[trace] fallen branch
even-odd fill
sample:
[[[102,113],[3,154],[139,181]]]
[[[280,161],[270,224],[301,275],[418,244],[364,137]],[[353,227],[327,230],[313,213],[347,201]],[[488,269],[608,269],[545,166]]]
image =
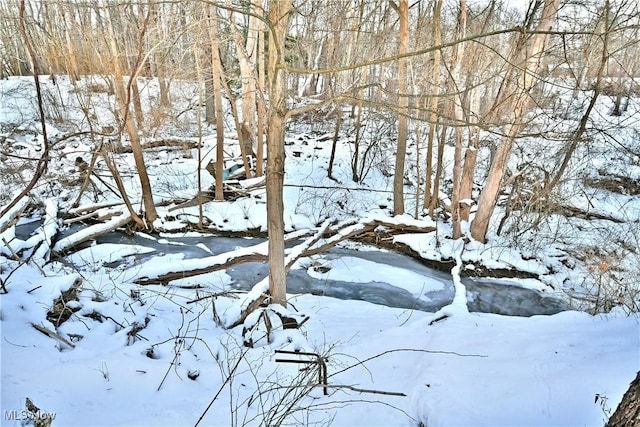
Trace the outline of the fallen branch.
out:
[[[33,327],[40,332],[50,337],[51,338],[55,339],[68,346],[71,348],[75,348],[75,345],[58,334],[57,333],[37,324],[33,323],[31,323],[32,327]]]
[[[376,394],[394,396],[402,397],[406,397],[406,394],[401,392],[383,391],[384,390],[366,389],[360,388],[348,385],[326,385],[318,384],[314,387],[332,388],[339,389],[347,389],[358,392],[363,393]]]
[[[306,253],[307,253],[312,246],[319,241],[326,232],[328,228],[333,221],[331,219],[327,219],[320,227],[319,229],[313,236],[306,240],[301,244],[291,249],[285,260],[285,270],[287,274],[293,264]]]
[[[584,219],[589,220],[594,219],[598,219],[610,221],[616,223],[624,223],[625,221],[619,218],[617,218],[611,215],[595,212],[590,212],[576,207],[570,206],[558,206],[555,210],[557,214],[564,215],[568,217],[575,217]]]
[[[73,218],[67,219],[63,221],[65,225],[83,221],[97,216],[99,212],[97,211],[93,211],[86,214],[79,216]]]
[[[41,261],[44,263],[48,262],[51,254],[52,242],[58,231],[58,222],[57,218],[58,212],[58,201],[55,199],[48,199],[45,203],[45,217],[42,225],[35,236],[39,241],[38,245],[34,253],[34,259]]]
[[[123,205],[123,202],[113,202],[109,203],[103,203],[93,204],[81,206],[74,208],[68,210],[68,213],[75,215],[80,214],[87,212],[95,212],[102,209],[112,208],[113,207]]]

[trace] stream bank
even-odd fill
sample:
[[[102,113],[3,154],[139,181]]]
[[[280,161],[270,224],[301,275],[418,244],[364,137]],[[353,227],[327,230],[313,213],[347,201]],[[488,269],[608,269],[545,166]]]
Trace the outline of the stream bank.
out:
[[[422,259],[405,244],[386,244],[373,246],[363,246],[361,250],[335,247],[313,257],[312,262],[299,263],[289,272],[287,284],[289,294],[310,294],[341,299],[361,300],[391,307],[434,312],[451,303],[454,293],[450,269],[452,261],[435,262]],[[515,280],[510,281],[503,278],[530,278],[507,269],[501,278],[490,278],[463,276],[463,283],[466,287],[468,308],[472,312],[492,313],[513,316],[549,315],[570,309],[565,301],[525,287]],[[255,245],[266,240],[264,235],[252,236],[223,233],[191,235],[187,237],[167,234],[157,235],[128,234],[123,231],[117,230],[96,238],[96,244],[108,244],[144,246],[153,249],[147,253],[132,255],[140,264],[154,257],[179,253],[184,259],[199,258],[221,254],[237,248]],[[226,272],[231,278],[230,289],[247,291],[268,274],[268,264],[264,262],[248,262],[227,268]],[[366,269],[366,263],[384,264],[392,272],[391,279],[381,280],[361,276]],[[393,276],[400,277],[411,272],[407,283],[394,281]],[[117,261],[108,267],[117,268]],[[424,289],[411,292],[416,286]]]

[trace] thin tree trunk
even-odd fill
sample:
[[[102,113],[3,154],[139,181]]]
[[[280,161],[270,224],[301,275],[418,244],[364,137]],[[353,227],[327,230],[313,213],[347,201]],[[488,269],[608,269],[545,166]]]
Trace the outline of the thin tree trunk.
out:
[[[269,37],[268,75],[270,80],[269,91],[269,105],[267,151],[267,171],[266,175],[267,207],[267,226],[269,241],[269,289],[272,303],[279,304],[286,306],[286,276],[284,242],[283,192],[284,174],[284,136],[286,113],[285,97],[286,93],[286,76],[284,70],[278,66],[284,59],[284,44],[292,0],[269,0],[269,6],[268,19],[271,31]]]
[[[357,109],[354,126],[355,128],[354,150],[351,161],[352,179],[355,182],[360,182],[361,176],[359,171],[360,159],[360,150],[362,135],[362,119],[363,103],[361,99],[353,105]],[[369,72],[369,67],[364,69],[360,78],[360,84],[364,84],[367,80]]]
[[[215,107],[215,90],[213,84],[213,64],[209,63],[209,67],[206,67],[208,72],[204,79],[205,91],[205,123],[212,124],[216,122]],[[212,53],[209,51],[209,57],[212,58]],[[208,49],[211,49],[210,45]]]
[[[394,207],[393,211],[394,215],[400,215],[404,213],[404,171],[406,154],[407,132],[407,107],[408,103],[407,94],[407,58],[402,58],[398,60],[398,89],[399,93],[398,106],[398,134],[393,185]],[[405,55],[408,49],[408,0],[400,0],[398,5],[395,7],[399,16],[400,27],[399,36],[399,55]]]
[[[428,209],[431,205],[432,196],[437,199],[437,194],[432,194],[431,181],[433,173],[433,148],[437,117],[439,85],[440,67],[440,60],[441,54],[440,50],[433,51],[433,64],[431,80],[432,90],[430,101],[429,126],[427,141],[426,168],[425,177],[425,185],[423,209]],[[441,42],[440,17],[441,14],[442,0],[436,0],[434,4],[433,21],[433,31],[434,45],[439,45]]]
[[[435,217],[435,210],[439,203],[440,181],[441,181],[444,156],[444,150],[447,134],[447,124],[441,123],[439,127],[440,133],[438,143],[438,148],[436,166],[436,170],[434,176],[433,193],[430,201],[429,212],[429,216],[433,218]]]
[[[222,73],[221,60],[219,55],[218,36],[217,23],[215,17],[215,10],[210,10],[210,21],[208,25],[211,53],[211,64],[213,93],[215,110],[216,134],[216,157],[215,180],[215,200],[219,201],[224,200],[223,183],[224,155],[224,128],[222,104],[221,86]]]
[[[464,55],[464,43],[456,44],[454,59],[454,63],[451,75],[452,84],[451,86],[456,94],[453,100],[455,140],[453,171],[453,181],[451,210],[452,226],[452,235],[453,239],[457,239],[461,237],[460,211],[460,199],[462,151],[462,144],[463,102],[463,95],[461,85],[461,66]],[[464,39],[466,32],[466,0],[460,0],[456,36],[457,39]]]
[[[327,172],[327,176],[331,179],[336,180],[333,176],[333,167],[335,159],[335,155],[337,146],[337,142],[339,138],[340,129],[342,120],[342,107],[340,103],[336,103],[335,107],[336,116],[336,120],[332,142],[332,146],[330,156]]]
[[[459,193],[460,193],[459,210],[460,220],[465,221],[469,221],[470,211],[472,205],[470,201],[472,194],[473,184],[473,180],[475,172],[475,168],[480,138],[478,126],[472,125],[469,128],[468,146],[465,153]],[[472,106],[471,111],[477,111]],[[473,106],[473,100],[471,104]]]
[[[238,132],[238,137],[244,164],[246,177],[251,178],[251,166],[253,155],[253,146],[256,139],[256,104],[257,78],[254,65],[255,57],[257,49],[257,18],[253,16],[249,16],[249,22],[245,41],[243,36],[237,26],[232,25],[232,30],[234,37],[240,70],[242,90],[241,100],[242,118]],[[251,6],[252,12],[256,13],[257,6],[254,1]],[[235,23],[235,15],[230,12],[230,20],[232,24]],[[227,0],[227,4],[231,6],[230,0]]]
[[[480,113],[480,92],[476,86],[479,79],[474,69],[467,72],[468,104],[468,113],[467,115],[469,124],[467,149],[465,152],[464,161],[460,185],[460,205],[459,209],[461,221],[469,221],[472,202],[472,194],[477,157],[480,139],[480,130],[478,126],[478,117]],[[491,0],[487,17],[482,27],[482,31],[486,31],[488,26],[494,18],[494,9],[496,6],[496,0]],[[483,52],[476,49],[471,59],[473,64],[477,64],[481,67],[488,66],[487,61],[481,59]]]
[[[124,127],[129,137],[133,155],[140,182],[147,223],[145,228],[150,228],[153,221],[158,217],[153,199],[149,177],[147,173],[137,129],[130,113],[123,81],[122,69],[114,34],[113,24],[108,14],[107,15],[108,43],[114,68],[114,85],[121,116],[124,121]]]
[[[264,68],[265,58],[265,50],[264,46],[265,42],[264,32],[261,27],[258,32],[258,47],[257,62],[258,84],[258,96],[256,97],[258,118],[257,116],[256,143],[256,176],[262,176],[264,172],[263,170],[264,154],[264,119],[266,116],[266,111],[264,94],[265,88],[265,72]]]

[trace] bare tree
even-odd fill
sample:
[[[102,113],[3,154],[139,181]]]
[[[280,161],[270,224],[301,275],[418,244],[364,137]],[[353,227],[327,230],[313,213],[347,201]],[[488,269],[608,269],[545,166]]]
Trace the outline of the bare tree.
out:
[[[503,96],[498,95],[495,103],[500,104],[506,99],[509,106],[507,110],[511,112],[503,132],[504,132],[493,159],[486,182],[479,198],[477,213],[471,225],[471,233],[474,239],[485,242],[490,219],[493,212],[506,168],[508,158],[530,102],[530,92],[535,83],[535,76],[540,68],[544,53],[545,43],[548,37],[546,33],[552,29],[561,0],[545,0],[537,28],[540,31],[534,34],[530,44],[528,34],[524,31],[512,54],[511,66],[506,76],[501,89]],[[536,12],[534,8],[530,13]]]
[[[139,225],[145,228],[151,228],[153,222],[157,218],[157,214],[153,198],[149,177],[145,163],[137,127],[131,116],[129,106],[131,98],[131,86],[125,87],[123,80],[122,64],[120,60],[119,49],[116,43],[114,24],[111,19],[109,13],[105,13],[108,41],[114,73],[113,78],[113,82],[116,92],[116,96],[124,126],[128,136],[137,170],[142,190],[142,197],[145,209],[145,215],[146,221]],[[129,77],[129,82],[137,78],[138,69],[133,69],[132,73]],[[148,11],[144,26],[139,30],[143,33],[146,29],[149,17]]]

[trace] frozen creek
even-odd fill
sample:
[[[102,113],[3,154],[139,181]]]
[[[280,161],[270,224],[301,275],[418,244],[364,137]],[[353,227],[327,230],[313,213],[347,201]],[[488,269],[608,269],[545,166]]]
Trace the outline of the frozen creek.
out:
[[[311,294],[347,300],[361,300],[385,306],[433,312],[453,301],[454,291],[451,276],[447,273],[430,268],[409,256],[388,251],[333,248],[323,254],[319,263],[303,263],[290,271],[287,282],[288,294]],[[463,278],[467,291],[468,307],[470,311],[516,316],[549,315],[569,309],[565,301],[545,295],[537,291],[521,287],[516,281],[493,279]],[[98,238],[97,243],[110,243],[124,245],[139,245],[153,248],[153,252],[137,256],[140,262],[155,256],[180,253],[186,258],[199,258],[226,252],[234,248],[252,246],[265,240],[257,238],[227,237],[211,235],[203,235],[196,237],[165,237],[153,240],[117,231]],[[388,282],[393,280],[359,278],[357,269],[349,278],[349,265],[359,265],[357,262],[381,264],[393,271],[390,276],[404,277],[402,273],[410,274],[411,279],[431,284],[417,297],[414,293]],[[232,279],[231,288],[241,290],[248,290],[268,273],[267,262],[252,262],[238,265],[225,271]],[[341,274],[331,274],[336,267],[340,268]]]

